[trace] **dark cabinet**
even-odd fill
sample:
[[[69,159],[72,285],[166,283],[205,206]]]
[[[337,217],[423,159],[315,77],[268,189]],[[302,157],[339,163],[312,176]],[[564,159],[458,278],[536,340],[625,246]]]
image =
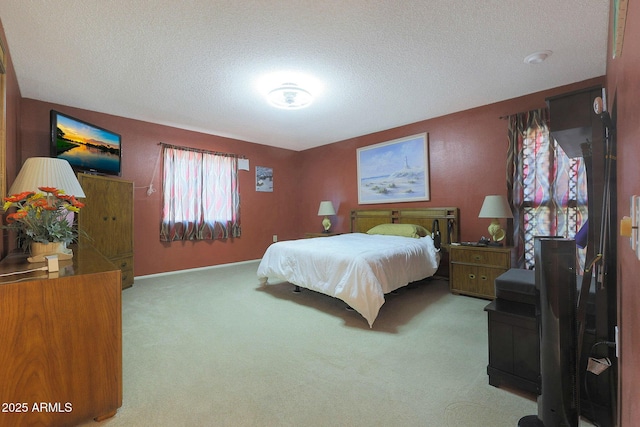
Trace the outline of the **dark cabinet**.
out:
[[[487,369],[490,384],[497,387],[503,384],[510,385],[522,390],[537,394],[540,394],[540,363],[538,331],[535,310],[535,306],[524,303],[496,299],[485,307],[488,317],[489,362]]]

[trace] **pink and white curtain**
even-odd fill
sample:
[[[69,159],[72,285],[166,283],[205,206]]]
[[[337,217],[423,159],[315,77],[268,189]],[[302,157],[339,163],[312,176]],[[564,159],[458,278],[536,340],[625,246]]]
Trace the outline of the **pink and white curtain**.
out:
[[[507,159],[507,182],[509,202],[514,212],[514,244],[518,256],[517,266],[531,269],[534,265],[534,236],[560,236],[572,239],[588,218],[587,201],[587,186],[585,166],[582,158],[569,158],[550,134],[548,109],[540,109],[510,116],[508,125],[509,143]],[[586,251],[582,249],[577,252],[582,266]]]
[[[241,237],[239,193],[237,171],[237,156],[170,146],[163,146],[163,210],[160,237],[160,241],[226,239],[232,237]]]

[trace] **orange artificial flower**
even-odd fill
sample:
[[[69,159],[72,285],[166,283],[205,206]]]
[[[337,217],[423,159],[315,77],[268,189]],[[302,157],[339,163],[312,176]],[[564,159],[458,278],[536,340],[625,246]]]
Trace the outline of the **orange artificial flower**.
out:
[[[58,242],[71,243],[77,239],[78,231],[69,212],[79,212],[85,205],[77,200],[74,196],[65,194],[63,190],[52,187],[43,186],[38,193],[28,191],[4,197],[4,211],[15,207],[16,211],[6,216],[6,225],[0,227],[17,231],[19,240],[24,247],[28,247],[33,242]]]
[[[7,215],[7,221],[8,223],[12,223],[18,220],[27,216],[27,211],[21,210],[23,211],[18,211],[14,213]]]
[[[44,208],[48,206],[48,202],[47,200],[43,198],[38,198],[40,199],[36,199],[32,204],[33,207],[40,207]]]
[[[38,187],[39,190],[45,192],[49,193],[53,193],[55,194],[58,190],[57,188],[53,187],[46,187],[42,186],[44,187]]]
[[[12,195],[4,198],[5,203],[6,202],[15,203],[27,198],[29,196],[35,193],[30,191],[26,191],[15,195]]]
[[[72,205],[73,206],[77,208],[81,208],[85,207],[85,204],[79,201],[73,196],[71,196],[71,198],[69,201]]]

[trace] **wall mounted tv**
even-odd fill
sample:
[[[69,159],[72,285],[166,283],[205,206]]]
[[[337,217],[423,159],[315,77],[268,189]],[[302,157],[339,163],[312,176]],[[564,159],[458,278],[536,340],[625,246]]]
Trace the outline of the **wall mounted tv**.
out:
[[[75,170],[108,175],[121,175],[121,135],[53,110],[51,110],[51,157],[66,159]]]

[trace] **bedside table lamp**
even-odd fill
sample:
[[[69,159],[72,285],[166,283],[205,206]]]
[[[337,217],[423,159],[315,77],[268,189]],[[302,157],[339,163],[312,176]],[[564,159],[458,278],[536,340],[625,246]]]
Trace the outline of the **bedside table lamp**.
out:
[[[336,214],[335,210],[331,201],[321,201],[318,212],[318,216],[324,216],[322,223],[324,229],[323,233],[328,233],[331,226],[331,223],[328,217],[330,215],[334,215]]]
[[[63,202],[56,193],[55,197],[51,188],[64,191],[64,195],[82,198],[86,196],[69,162],[63,159],[40,157],[31,157],[26,160],[9,190],[8,194],[12,195],[21,194],[25,197],[24,192],[39,193],[34,202],[24,202],[29,207],[22,208],[24,213],[28,208],[32,215],[27,214],[27,218],[33,218],[19,225],[15,222],[17,233],[24,233],[20,246],[30,249],[31,257],[27,258],[30,263],[45,262],[45,256],[57,255],[60,260],[70,259],[73,255],[72,249],[67,248],[67,243],[77,237],[77,231],[74,222],[74,211],[62,206],[77,202]],[[44,202],[44,206],[40,205],[36,208],[37,202]]]
[[[489,226],[488,231],[494,242],[501,242],[506,237],[506,233],[502,228],[499,221],[500,218],[513,218],[513,215],[505,197],[498,195],[489,195],[485,197],[482,207],[478,216],[480,218],[492,218],[493,220]],[[494,243],[494,245],[501,245],[500,243]]]

